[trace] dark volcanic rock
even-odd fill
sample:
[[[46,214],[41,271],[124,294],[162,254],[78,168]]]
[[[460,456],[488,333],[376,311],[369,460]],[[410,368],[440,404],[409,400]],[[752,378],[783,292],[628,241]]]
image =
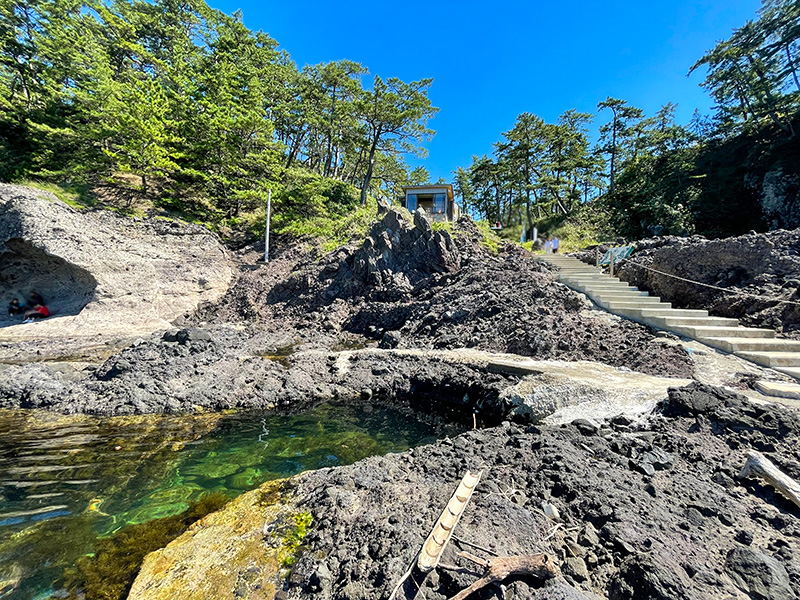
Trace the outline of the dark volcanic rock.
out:
[[[684,570],[670,559],[663,556],[657,558],[650,555],[641,555],[637,554],[628,558],[620,565],[619,570],[611,583],[609,591],[609,600],[700,600],[702,597],[692,590],[692,582]]]
[[[591,589],[612,600],[728,600],[740,594],[730,575],[736,568],[749,584],[752,598],[795,598],[800,584],[792,560],[800,548],[800,514],[772,509],[772,499],[749,493],[731,492],[711,480],[715,470],[744,462],[744,448],[732,458],[730,443],[741,443],[740,433],[727,428],[693,427],[698,417],[656,414],[637,431],[586,437],[575,426],[523,428],[514,425],[474,431],[402,454],[369,459],[348,467],[304,474],[298,478],[296,492],[314,516],[315,525],[290,580],[288,598],[385,599],[416,554],[463,472],[483,468],[483,478],[456,532],[457,537],[504,555],[544,551],[553,555],[574,587],[565,587],[556,580],[545,585],[528,577],[505,583],[517,598],[578,598]],[[443,570],[422,584],[427,600],[445,600],[474,581],[474,577]],[[729,554],[736,531],[746,525],[758,539],[780,540],[776,556]],[[657,471],[647,478],[628,469],[626,455],[658,450],[668,453],[674,465],[669,471]],[[796,460],[800,455],[800,425],[790,431],[765,433],[783,455]],[[759,422],[786,421],[791,409],[766,406]],[[481,553],[455,540],[448,548],[442,562],[459,565],[458,550]],[[320,584],[316,574],[322,563],[331,574],[329,594],[314,595]],[[741,407],[725,408],[729,422],[750,418]],[[559,512],[559,527],[541,510],[542,503],[554,505]],[[785,592],[783,596],[752,596],[758,585]],[[409,599],[417,589],[409,585]]]
[[[679,308],[705,308],[715,315],[738,318],[746,325],[767,327],[786,332],[797,331],[800,327],[800,288],[796,285],[800,278],[800,230],[779,230],[768,233],[753,233],[724,239],[708,240],[700,236],[685,238],[671,236],[648,239],[636,242],[634,255],[619,266],[618,274],[621,278],[642,289],[650,291]],[[648,270],[643,267],[721,288],[717,289],[701,286]]]
[[[779,561],[749,547],[736,547],[727,554],[726,567],[737,586],[755,600],[791,600],[797,597],[793,591],[785,568]]]
[[[650,329],[626,320],[612,321],[588,310],[585,299],[556,281],[548,268],[519,247],[507,245],[495,256],[480,244],[481,236],[473,222],[464,216],[453,227],[453,236],[444,231],[433,231],[421,214],[416,214],[414,229],[395,211],[390,211],[372,230],[360,249],[343,248],[322,257],[298,256],[291,265],[280,263],[268,269],[245,271],[222,304],[201,312],[201,320],[254,322],[259,328],[356,334],[380,341],[386,332],[399,332],[401,348],[451,349],[464,347],[564,360],[594,360],[657,375],[690,376],[692,370],[690,358],[680,346],[661,343]],[[281,277],[272,276],[271,269],[281,269]]]

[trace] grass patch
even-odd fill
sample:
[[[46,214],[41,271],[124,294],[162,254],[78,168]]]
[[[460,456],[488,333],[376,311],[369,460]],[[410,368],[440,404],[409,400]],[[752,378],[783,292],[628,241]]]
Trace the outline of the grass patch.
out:
[[[323,251],[327,252],[347,243],[353,239],[365,237],[376,218],[377,212],[377,201],[369,200],[366,205],[360,206],[343,215],[325,215],[315,216],[305,219],[286,219],[281,215],[275,215],[272,224],[272,231],[278,234],[285,234],[300,238],[319,240]],[[250,230],[255,234],[263,236],[265,211],[261,210],[261,225]]]
[[[499,251],[500,246],[502,242],[501,238],[492,230],[488,222],[484,220],[476,221],[476,225],[482,237],[480,244],[491,253],[496,255]]]
[[[73,208],[81,210],[94,207],[97,203],[95,198],[89,193],[88,189],[85,185],[67,184],[58,184],[37,180],[29,180],[19,182],[20,185],[52,193],[61,201]]]

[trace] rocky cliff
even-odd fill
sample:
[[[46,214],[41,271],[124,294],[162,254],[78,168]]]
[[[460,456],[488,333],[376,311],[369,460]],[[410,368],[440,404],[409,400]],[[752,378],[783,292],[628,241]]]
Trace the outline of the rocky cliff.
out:
[[[29,346],[30,352],[58,353],[60,348],[66,352],[66,339],[81,339],[85,343],[102,344],[106,341],[140,335],[168,327],[175,318],[193,311],[201,301],[216,301],[227,291],[233,272],[225,250],[208,231],[200,227],[167,220],[129,218],[106,211],[82,211],[73,209],[48,193],[25,187],[0,184],[0,356],[9,357],[9,345],[40,340]],[[52,313],[51,319],[31,324],[22,324],[20,319],[7,316],[6,307],[14,296],[24,302],[32,289],[42,294]]]
[[[769,327],[785,332],[800,330],[800,230],[779,230],[764,234],[751,233],[743,236],[712,240],[697,236],[686,238],[670,236],[649,239],[636,242],[633,256],[619,267],[618,273],[621,278],[642,289],[647,290],[680,308],[705,308],[715,315],[738,318],[746,325]],[[707,287],[651,271],[647,268],[716,287]]]

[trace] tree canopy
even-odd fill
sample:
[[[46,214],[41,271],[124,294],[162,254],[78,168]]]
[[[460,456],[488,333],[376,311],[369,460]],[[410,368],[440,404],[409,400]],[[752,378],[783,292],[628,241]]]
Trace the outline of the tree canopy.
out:
[[[368,194],[391,197],[413,177],[402,156],[425,154],[421,145],[433,135],[426,122],[436,111],[427,98],[432,79],[410,82],[376,76],[363,85],[369,70],[357,61],[341,60],[298,68],[272,37],[244,26],[241,14],[228,15],[212,9],[201,0],[0,0],[0,180],[100,181],[120,171],[136,175],[141,193],[151,194],[165,205],[179,205],[193,212],[231,218],[263,202],[268,187],[280,190],[309,180],[300,171],[319,178],[318,187],[327,189],[326,176],[351,188],[364,202]]]

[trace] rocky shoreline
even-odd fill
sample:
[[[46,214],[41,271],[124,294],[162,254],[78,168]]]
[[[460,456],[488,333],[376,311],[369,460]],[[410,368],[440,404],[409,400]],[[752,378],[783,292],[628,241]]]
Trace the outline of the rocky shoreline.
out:
[[[790,476],[800,477],[800,420],[791,409],[769,404],[751,386],[756,379],[776,374],[594,309],[587,299],[556,282],[550,268],[514,245],[490,249],[470,219],[434,229],[421,213],[384,212],[364,240],[325,254],[310,244],[282,244],[264,266],[258,245],[228,253],[211,235],[190,226],[139,222],[119,216],[76,213],[51,198],[19,188],[0,187],[0,201],[15,208],[0,215],[0,240],[16,261],[25,243],[49,256],[36,264],[40,278],[53,277],[52,294],[84,306],[45,323],[0,328],[0,408],[108,415],[244,410],[301,411],[323,401],[366,401],[405,406],[471,430],[404,453],[367,459],[350,466],[309,472],[261,487],[196,523],[167,547],[148,556],[130,594],[131,599],[276,598],[385,599],[415,555],[444,503],[466,470],[484,470],[483,480],[444,561],[457,564],[456,550],[478,546],[503,555],[545,551],[555,557],[561,576],[544,584],[532,577],[515,577],[474,597],[511,599],[791,599],[800,595],[800,511],[758,481],[737,479],[748,448],[763,452]],[[158,285],[175,267],[169,312],[151,311],[139,323],[133,310],[112,329],[74,336],[75,320],[104,314],[101,324],[127,306],[138,276],[129,267],[151,260],[167,269],[154,280]],[[75,235],[61,236],[56,245],[27,213],[72,227],[79,220],[116,260],[88,262],[80,257]],[[450,598],[475,577],[447,569],[417,580],[428,600]],[[85,271],[97,287],[70,300],[60,284]],[[183,269],[168,253],[185,251],[186,240],[199,241],[200,249]],[[149,234],[171,239],[156,258],[148,254]],[[199,289],[202,272],[220,267],[213,286]],[[17,281],[27,262],[1,272]],[[151,291],[145,286],[134,294],[139,304]]]
[[[467,566],[454,554],[463,549],[489,558],[474,545],[504,556],[546,551],[557,558],[562,577],[544,584],[535,578],[520,577],[486,590],[483,598],[609,598],[613,600],[656,600],[756,598],[779,600],[795,598],[800,587],[800,511],[760,481],[737,478],[748,448],[761,449],[789,475],[800,477],[800,419],[794,411],[779,407],[755,407],[741,395],[696,383],[684,388],[673,388],[653,413],[638,421],[621,416],[598,425],[582,420],[559,426],[521,426],[506,422],[495,428],[476,430],[404,453],[366,459],[351,466],[305,473],[284,482],[264,509],[259,503],[273,483],[234,502],[231,508],[196,524],[192,530],[147,560],[131,592],[131,599],[180,597],[195,599],[212,585],[217,598],[263,598],[265,589],[276,590],[278,598],[385,599],[414,559],[430,528],[464,472],[483,470],[483,479],[442,562]],[[288,575],[241,550],[251,544],[254,526],[265,546],[300,511],[314,516],[299,558]],[[474,580],[474,576],[439,569],[419,583],[426,599],[448,599]],[[230,560],[214,560],[202,549],[210,537]],[[544,506],[556,507],[557,518],[547,517]],[[401,597],[414,598],[418,590],[406,589]],[[237,530],[240,520],[252,526]]]

